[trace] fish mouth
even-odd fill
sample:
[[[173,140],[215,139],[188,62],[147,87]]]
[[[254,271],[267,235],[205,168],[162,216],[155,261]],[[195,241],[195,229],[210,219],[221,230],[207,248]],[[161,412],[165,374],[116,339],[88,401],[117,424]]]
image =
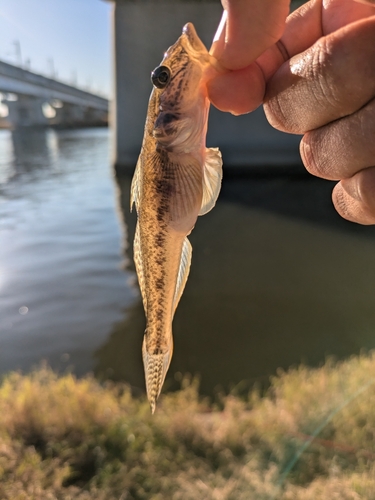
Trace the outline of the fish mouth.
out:
[[[191,47],[194,51],[207,53],[207,49],[203,43],[200,39],[197,33],[193,24],[189,22],[184,26],[182,31],[182,35],[186,37]]]
[[[216,71],[220,73],[224,73],[228,71],[218,62],[216,58],[209,53],[206,47],[201,40],[198,35],[193,24],[189,22],[183,27],[182,34],[180,38],[183,45],[186,45],[186,41],[191,50],[194,54],[194,56],[199,58],[201,62],[207,63],[213,67]]]

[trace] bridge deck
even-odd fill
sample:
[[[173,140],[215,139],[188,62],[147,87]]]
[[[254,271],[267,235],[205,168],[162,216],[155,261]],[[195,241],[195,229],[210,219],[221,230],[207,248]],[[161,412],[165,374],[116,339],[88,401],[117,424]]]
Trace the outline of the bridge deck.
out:
[[[7,93],[12,93],[43,98],[47,101],[54,99],[59,99],[65,103],[86,106],[105,111],[108,111],[108,100],[102,97],[55,80],[12,65],[0,60],[0,92]]]

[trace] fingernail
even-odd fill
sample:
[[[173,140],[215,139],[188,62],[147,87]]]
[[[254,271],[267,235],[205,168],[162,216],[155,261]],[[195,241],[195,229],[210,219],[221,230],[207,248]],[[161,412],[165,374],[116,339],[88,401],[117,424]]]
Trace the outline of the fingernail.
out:
[[[228,11],[224,10],[222,16],[217,30],[213,39],[213,43],[218,42],[221,37],[223,31],[225,27],[227,19],[227,12]]]
[[[342,188],[349,196],[357,201],[361,202],[363,200],[362,199],[356,176],[351,177],[353,178],[343,179],[341,181],[341,186]]]
[[[209,52],[212,55],[218,60],[223,52],[225,44],[225,33],[227,17],[227,12],[228,11],[224,10],[217,30],[213,39],[213,42]]]
[[[369,5],[374,6],[375,4],[375,0],[354,0],[358,3],[366,4]]]

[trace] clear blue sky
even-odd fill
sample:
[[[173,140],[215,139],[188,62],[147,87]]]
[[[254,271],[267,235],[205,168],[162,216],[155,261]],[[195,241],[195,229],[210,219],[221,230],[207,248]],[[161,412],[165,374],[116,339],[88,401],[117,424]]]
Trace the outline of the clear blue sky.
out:
[[[111,91],[110,14],[112,3],[101,0],[0,0],[0,59],[18,65],[17,40],[20,45],[22,60],[24,64],[30,58],[31,70],[51,77],[52,69],[51,58],[58,78],[71,83],[76,77],[79,86],[85,87],[90,86],[92,91],[99,91],[109,96]]]

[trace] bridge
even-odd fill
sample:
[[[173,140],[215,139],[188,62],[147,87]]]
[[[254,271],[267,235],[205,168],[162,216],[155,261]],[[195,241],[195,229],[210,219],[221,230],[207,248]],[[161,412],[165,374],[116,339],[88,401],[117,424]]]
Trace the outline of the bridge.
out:
[[[0,125],[14,128],[32,126],[46,126],[50,125],[68,127],[103,125],[108,124],[108,112],[109,104],[108,100],[102,97],[64,83],[10,64],[0,60],[0,91],[2,95],[1,102],[8,107],[8,116],[0,118]]]

